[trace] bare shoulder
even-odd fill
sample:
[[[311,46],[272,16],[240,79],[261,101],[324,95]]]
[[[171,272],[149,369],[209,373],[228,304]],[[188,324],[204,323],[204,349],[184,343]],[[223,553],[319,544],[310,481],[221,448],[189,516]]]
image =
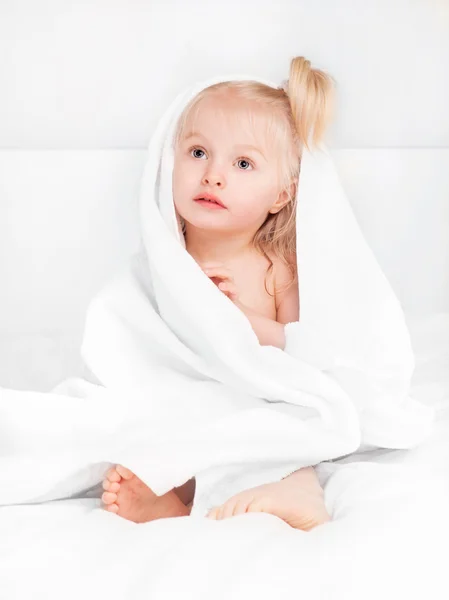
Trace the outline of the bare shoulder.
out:
[[[273,283],[277,316],[276,320],[281,323],[285,324],[299,320],[299,295],[296,260],[296,256],[290,256],[288,265],[276,256],[269,256],[273,262]]]

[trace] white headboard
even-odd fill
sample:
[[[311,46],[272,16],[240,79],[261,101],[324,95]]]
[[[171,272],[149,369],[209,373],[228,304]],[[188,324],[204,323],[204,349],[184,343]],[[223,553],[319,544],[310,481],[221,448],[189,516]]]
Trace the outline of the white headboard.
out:
[[[0,386],[48,390],[64,377],[81,373],[81,364],[78,354],[86,308],[90,299],[139,246],[139,233],[137,203],[140,179],[146,155],[145,150],[49,150],[37,151],[3,150],[0,154],[0,278],[2,289],[0,297]],[[357,219],[380,264],[408,314],[424,314],[449,311],[449,149],[334,149],[332,153]]]

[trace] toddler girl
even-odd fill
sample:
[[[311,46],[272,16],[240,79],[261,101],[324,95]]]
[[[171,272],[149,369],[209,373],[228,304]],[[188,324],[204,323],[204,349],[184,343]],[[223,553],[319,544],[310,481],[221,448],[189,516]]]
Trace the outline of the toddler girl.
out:
[[[299,296],[296,259],[296,194],[302,147],[320,142],[329,119],[333,89],[331,76],[310,67],[310,62],[301,56],[291,60],[288,86],[276,89],[254,81],[221,82],[202,90],[188,105],[179,119],[174,142],[173,199],[187,251],[218,287],[248,318],[261,344],[285,349],[284,324],[299,320]],[[208,518],[220,519],[254,511],[268,512],[281,518],[295,528],[308,530],[331,519],[324,504],[323,491],[312,466],[300,469],[282,480],[247,490],[230,498],[225,504],[210,511]],[[109,471],[103,484],[105,509],[135,522],[144,522],[163,517],[190,515],[195,489],[195,478],[162,496],[157,496],[128,469],[118,465]]]

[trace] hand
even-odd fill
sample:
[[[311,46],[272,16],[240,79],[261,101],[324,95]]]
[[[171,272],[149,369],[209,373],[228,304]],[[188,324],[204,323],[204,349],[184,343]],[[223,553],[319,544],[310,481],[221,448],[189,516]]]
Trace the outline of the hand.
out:
[[[204,272],[217,286],[220,290],[234,302],[238,301],[238,291],[234,279],[232,271],[224,266],[222,263],[204,263],[199,265]]]
[[[239,294],[232,272],[221,263],[198,263],[204,272],[218,287],[225,295],[229,297],[234,304],[248,319],[261,345],[271,345],[279,348],[283,350],[285,347],[285,338],[284,325],[276,321],[257,313],[250,307],[242,303],[239,299]]]

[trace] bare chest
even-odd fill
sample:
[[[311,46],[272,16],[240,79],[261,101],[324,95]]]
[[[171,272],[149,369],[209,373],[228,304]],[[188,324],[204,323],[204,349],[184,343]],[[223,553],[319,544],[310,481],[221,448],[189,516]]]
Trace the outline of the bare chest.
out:
[[[276,320],[276,309],[275,298],[273,294],[273,289],[271,285],[270,274],[266,275],[269,264],[262,256],[260,260],[255,260],[233,267],[234,280],[239,293],[239,300],[244,304],[259,314],[271,319]],[[265,290],[265,281],[268,283]],[[267,288],[270,293],[267,292]]]

